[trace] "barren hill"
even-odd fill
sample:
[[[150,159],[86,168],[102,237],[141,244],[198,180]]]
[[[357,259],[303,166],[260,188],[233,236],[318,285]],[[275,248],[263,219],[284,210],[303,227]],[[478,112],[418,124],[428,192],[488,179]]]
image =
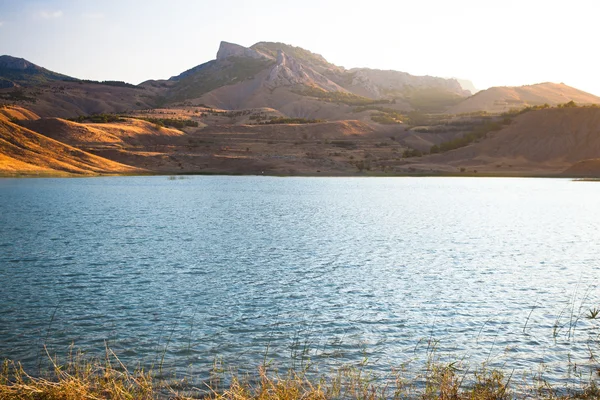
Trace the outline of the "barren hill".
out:
[[[524,173],[524,171],[557,174],[581,161],[600,157],[600,108],[586,107],[577,108],[556,108],[527,112],[515,118],[513,122],[502,130],[490,134],[480,142],[442,154],[431,155],[416,162],[420,164],[429,164],[446,165],[502,174]]]
[[[142,172],[139,168],[131,167],[96,156],[44,136],[14,123],[3,113],[0,117],[0,174],[8,175],[17,174],[81,174],[85,175],[96,174],[116,174]]]
[[[158,93],[151,88],[116,86],[95,82],[72,82],[63,81],[47,83],[31,87],[0,89],[0,104],[4,102],[15,103],[32,111],[43,117],[59,117],[66,118],[97,113],[123,112],[136,109],[148,108],[156,104]]]
[[[503,112],[513,109],[518,109],[528,106],[549,104],[550,106],[573,101],[579,104],[600,104],[600,97],[590,94],[563,84],[547,83],[538,84],[518,87],[494,87],[479,92],[456,105],[450,108],[447,112],[451,114],[456,114],[480,111],[485,111],[493,113]]]

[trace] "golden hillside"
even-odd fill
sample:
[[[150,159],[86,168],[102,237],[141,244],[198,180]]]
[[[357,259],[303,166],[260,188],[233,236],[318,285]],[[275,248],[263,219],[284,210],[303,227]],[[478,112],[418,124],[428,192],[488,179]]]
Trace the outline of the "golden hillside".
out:
[[[494,87],[481,91],[448,110],[448,113],[453,114],[467,113],[478,111],[485,111],[493,113],[505,112],[511,109],[518,109],[533,105],[542,105],[546,103],[550,105],[555,105],[573,101],[579,104],[591,104],[595,103],[600,104],[600,97],[587,93],[564,84],[546,83],[517,87]]]
[[[165,127],[159,127],[149,122],[137,119],[125,118],[123,122],[113,123],[79,123],[59,118],[44,118],[25,122],[24,126],[45,136],[76,147],[88,150],[114,148],[122,148],[168,144],[173,144],[179,136],[185,135],[182,131]]]
[[[75,174],[87,175],[98,174],[109,174],[140,173],[142,170],[105,159],[88,153],[44,136],[10,121],[10,117],[17,114],[26,115],[22,109],[4,108],[0,116],[0,174],[6,175],[25,174],[29,175],[46,174],[60,175]]]

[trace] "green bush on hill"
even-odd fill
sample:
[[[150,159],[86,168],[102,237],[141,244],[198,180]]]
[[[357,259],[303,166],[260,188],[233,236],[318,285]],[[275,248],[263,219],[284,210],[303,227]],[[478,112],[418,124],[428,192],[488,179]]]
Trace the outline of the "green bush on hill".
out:
[[[85,83],[103,85],[117,87],[123,87],[135,89],[145,90],[145,88],[132,84],[122,81],[115,81],[111,80],[103,81],[90,80],[70,79],[63,80],[67,82],[72,82],[81,84]]]
[[[325,122],[323,120],[317,119],[293,118],[277,117],[271,117],[270,120],[258,123],[261,125],[282,124],[309,124]]]
[[[197,127],[199,126],[198,122],[192,120],[186,119],[159,118],[141,118],[135,117],[136,119],[140,119],[148,122],[153,123],[158,126],[162,126],[171,127],[178,129],[182,129],[186,127]]]
[[[558,108],[576,108],[579,106],[572,100],[567,103],[557,105]]]
[[[114,114],[100,113],[102,114],[95,114],[84,116],[80,116],[73,118],[69,118],[70,122],[71,121],[82,123],[84,122],[99,123],[105,123],[122,122],[126,121],[118,115]]]
[[[16,89],[12,91],[0,94],[0,98],[4,100],[13,101],[20,101],[36,103],[36,98],[28,95],[22,90],[20,89]]]
[[[396,116],[394,112],[394,114],[382,113],[371,114],[371,120],[377,123],[386,125],[401,124],[402,122],[401,116]]]
[[[423,156],[423,152],[417,149],[406,149],[403,153],[402,157],[405,158],[415,157],[419,157]]]

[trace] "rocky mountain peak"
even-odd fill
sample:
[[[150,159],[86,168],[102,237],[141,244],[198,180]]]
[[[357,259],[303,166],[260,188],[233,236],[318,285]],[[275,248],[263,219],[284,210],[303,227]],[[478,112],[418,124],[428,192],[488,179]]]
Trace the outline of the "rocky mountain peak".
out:
[[[217,60],[223,60],[233,56],[238,57],[243,57],[259,59],[262,58],[267,58],[265,55],[255,50],[248,48],[232,43],[221,41],[219,49],[217,55]]]

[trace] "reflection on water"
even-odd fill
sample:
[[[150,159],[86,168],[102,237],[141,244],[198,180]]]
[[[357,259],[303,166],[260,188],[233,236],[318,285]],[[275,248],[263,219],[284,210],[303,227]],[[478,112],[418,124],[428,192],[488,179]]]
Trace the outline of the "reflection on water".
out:
[[[484,362],[516,371],[530,371],[546,365],[545,377],[556,384],[568,377],[568,360],[581,365],[589,364],[590,348],[596,352],[600,323],[583,317],[589,308],[600,306],[597,284],[599,273],[600,185],[556,179],[346,178],[192,177],[178,181],[160,177],[126,177],[122,178],[0,180],[0,356],[24,361],[26,365],[36,365],[44,343],[54,352],[64,353],[70,344],[101,355],[107,342],[124,361],[156,363],[164,356],[164,365],[181,373],[205,374],[218,356],[227,365],[253,368],[265,359],[281,368],[308,361],[322,365],[362,362],[367,357],[372,370],[386,372],[390,367],[425,359],[433,347],[442,361]]]

